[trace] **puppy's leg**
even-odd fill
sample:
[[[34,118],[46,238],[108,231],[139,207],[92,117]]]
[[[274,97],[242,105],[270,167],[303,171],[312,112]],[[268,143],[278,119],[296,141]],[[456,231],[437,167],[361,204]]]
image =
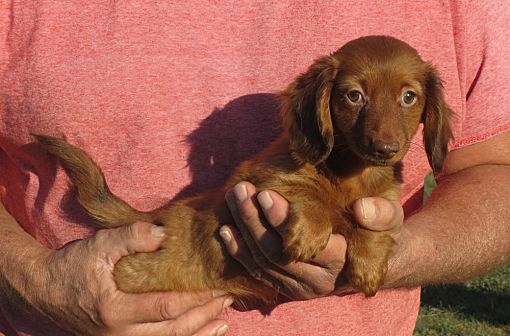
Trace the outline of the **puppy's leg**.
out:
[[[386,275],[388,259],[392,252],[395,245],[394,239],[389,235],[383,232],[377,232],[368,230],[361,228],[355,228],[348,242],[347,255],[347,277],[352,286],[366,295],[371,296],[375,295],[378,290],[383,283]]]
[[[170,248],[148,253],[139,253],[122,258],[115,266],[114,277],[119,289],[128,293],[160,292],[165,291],[192,292],[215,289],[227,292],[234,297],[236,309],[243,310],[266,307],[270,311],[277,303],[278,291],[265,285],[261,282],[253,278],[239,265],[231,258],[220,265],[208,264],[206,268],[202,263],[184,256],[178,257],[179,252]],[[230,269],[226,273],[225,269]]]
[[[203,290],[210,287],[215,288],[214,279],[210,279],[202,264],[192,259],[188,260],[183,256],[175,256],[176,252],[168,249],[163,248],[155,252],[145,253],[139,253],[123,257],[115,266],[114,273],[114,277],[118,287],[125,292],[134,293],[160,291],[180,291],[178,292]]]
[[[122,258],[115,266],[114,276],[118,287],[124,292],[133,293],[170,290],[175,283],[171,279],[167,279],[165,269],[165,253],[161,251],[150,253],[139,253]]]

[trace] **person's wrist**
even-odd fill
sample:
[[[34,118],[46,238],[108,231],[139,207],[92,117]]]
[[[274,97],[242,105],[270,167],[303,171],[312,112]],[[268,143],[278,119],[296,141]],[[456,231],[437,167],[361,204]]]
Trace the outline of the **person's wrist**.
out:
[[[10,279],[0,279],[0,290],[2,299],[9,307],[5,313],[7,319],[16,319],[20,316],[30,317],[34,315],[37,320],[43,316],[52,320],[54,319],[50,313],[49,306],[56,303],[47,291],[52,287],[42,285],[48,282],[44,280],[45,272],[41,272],[38,268],[38,263],[33,260],[30,264],[22,265],[9,271]]]
[[[401,232],[401,236],[393,255],[390,258],[388,262],[388,270],[383,288],[390,288],[414,286],[413,277],[420,264],[419,260],[422,256],[423,251],[430,251],[431,247],[431,243],[426,237],[415,234],[414,230],[410,229],[408,225],[404,225]]]
[[[28,301],[38,310],[46,314],[51,314],[54,304],[62,305],[67,301],[66,298],[67,293],[64,292],[66,278],[65,274],[72,269],[75,265],[66,264],[59,261],[62,257],[63,250],[53,250],[44,248],[33,251],[33,258],[30,264],[31,272],[30,278],[31,286],[26,293]]]
[[[51,271],[50,262],[56,251],[47,249],[39,249],[34,251],[33,258],[30,264],[30,271],[31,269],[30,279],[32,288],[28,288],[27,295],[32,303],[41,310],[47,302],[54,302],[54,297],[50,296],[54,290],[58,290],[58,287],[55,283],[51,284],[51,279],[50,275]]]
[[[40,302],[47,300],[47,286],[45,286],[48,272],[46,260],[52,251],[38,244],[29,244],[22,253],[14,255],[6,256],[4,255],[1,262],[2,266],[2,277],[16,293],[19,296],[27,303],[36,308],[40,308]]]

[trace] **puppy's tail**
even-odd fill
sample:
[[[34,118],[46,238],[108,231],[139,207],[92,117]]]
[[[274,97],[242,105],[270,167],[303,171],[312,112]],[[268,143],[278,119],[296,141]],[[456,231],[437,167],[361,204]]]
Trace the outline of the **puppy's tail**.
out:
[[[136,210],[111,192],[107,185],[103,174],[101,170],[97,165],[83,150],[71,145],[64,140],[48,136],[38,135],[32,134],[46,151],[57,157],[76,189],[78,201],[87,212],[105,228],[112,228],[130,224],[139,221],[152,222],[152,217],[150,213],[141,212]]]

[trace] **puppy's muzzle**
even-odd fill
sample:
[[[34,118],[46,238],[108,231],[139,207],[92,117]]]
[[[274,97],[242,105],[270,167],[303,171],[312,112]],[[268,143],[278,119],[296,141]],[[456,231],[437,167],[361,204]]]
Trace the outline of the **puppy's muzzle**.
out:
[[[369,146],[369,155],[373,157],[378,160],[386,160],[390,159],[396,155],[400,149],[400,143],[394,140],[386,141],[381,140],[377,139],[371,139]]]

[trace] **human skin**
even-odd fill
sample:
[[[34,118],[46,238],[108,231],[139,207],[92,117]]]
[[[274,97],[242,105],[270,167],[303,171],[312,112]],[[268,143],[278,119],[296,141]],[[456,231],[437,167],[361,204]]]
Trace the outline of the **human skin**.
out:
[[[60,250],[50,250],[43,247],[21,228],[0,203],[0,289],[0,301],[9,300],[9,306],[16,305],[18,310],[35,309],[53,320],[61,327],[79,335],[222,335],[228,330],[226,322],[217,318],[224,308],[232,303],[232,299],[222,293],[205,292],[199,293],[166,293],[126,294],[118,290],[113,279],[113,266],[121,257],[137,252],[148,252],[157,250],[164,239],[164,233],[154,225],[140,222],[117,229],[98,231],[93,237],[70,244]],[[25,301],[16,300],[16,295],[7,295],[9,290],[12,294],[13,288]]]
[[[437,178],[438,186],[425,206],[418,212],[403,221],[403,208],[382,198],[359,200],[354,204],[355,219],[364,226],[378,231],[389,230],[398,243],[398,247],[390,260],[384,288],[421,286],[431,284],[461,282],[481,275],[510,261],[510,211],[508,204],[510,192],[510,130],[483,142],[452,151],[447,157],[442,174]],[[281,248],[278,227],[285,219],[289,204],[279,195],[272,191],[257,192],[252,184],[242,182],[227,193],[226,198],[247,243],[242,242],[239,231],[234,226],[223,226],[220,231],[230,253],[238,260],[255,276],[266,282],[276,284],[286,296],[292,299],[306,299],[336,293],[349,293],[353,290],[345,286],[339,277],[345,261],[346,240],[340,235],[332,235],[326,248],[313,262],[284,264],[280,263]],[[264,225],[260,220],[259,207],[270,226]]]

